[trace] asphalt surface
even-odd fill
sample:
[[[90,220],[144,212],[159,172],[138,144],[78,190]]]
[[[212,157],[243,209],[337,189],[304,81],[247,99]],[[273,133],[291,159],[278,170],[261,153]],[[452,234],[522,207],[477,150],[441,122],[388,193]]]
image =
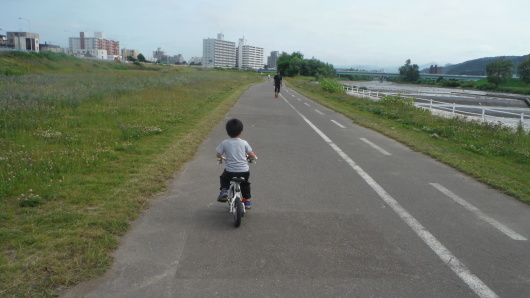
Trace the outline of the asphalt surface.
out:
[[[156,199],[151,207],[143,213],[123,239],[115,255],[115,264],[103,278],[76,286],[62,297],[419,297],[529,297],[530,290],[530,207],[498,192],[428,157],[410,150],[398,142],[359,126],[341,115],[327,109],[288,88],[283,89],[280,98],[274,98],[272,85],[267,82],[251,87],[224,119],[240,118],[245,126],[242,138],[248,141],[260,159],[251,168],[253,209],[248,212],[239,228],[235,228],[226,205],[216,202],[222,165],[215,163],[215,146],[227,137],[223,122],[219,124],[201,146],[193,160],[169,182],[168,191]]]

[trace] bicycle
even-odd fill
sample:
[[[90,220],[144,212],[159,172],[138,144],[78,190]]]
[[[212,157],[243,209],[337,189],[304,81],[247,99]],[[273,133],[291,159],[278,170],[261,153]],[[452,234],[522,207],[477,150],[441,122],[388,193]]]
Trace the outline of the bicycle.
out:
[[[246,210],[244,205],[242,201],[242,195],[240,185],[243,182],[245,182],[245,178],[241,177],[233,177],[231,180],[229,189],[228,190],[228,198],[227,202],[229,207],[229,212],[233,214],[234,223],[235,227],[240,227],[242,217],[244,217]],[[253,159],[247,156],[247,162],[250,164],[255,163],[255,159]],[[225,159],[223,156],[222,158],[218,159],[218,164],[222,164]]]

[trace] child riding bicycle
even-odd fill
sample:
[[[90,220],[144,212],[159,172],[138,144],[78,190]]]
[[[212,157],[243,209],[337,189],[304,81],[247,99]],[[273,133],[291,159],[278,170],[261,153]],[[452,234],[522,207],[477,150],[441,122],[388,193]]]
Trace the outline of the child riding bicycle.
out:
[[[248,142],[240,138],[243,130],[243,123],[237,119],[231,119],[226,124],[226,130],[230,138],[223,141],[216,147],[216,157],[219,159],[226,158],[226,167],[220,177],[220,188],[221,192],[216,200],[220,202],[226,202],[228,195],[227,191],[230,186],[230,180],[234,177],[244,177],[246,181],[241,183],[241,190],[243,198],[242,202],[244,203],[246,209],[251,209],[251,204],[250,200],[251,196],[250,190],[249,175],[250,175],[247,157],[248,156],[252,159],[257,159],[257,157],[254,153]]]

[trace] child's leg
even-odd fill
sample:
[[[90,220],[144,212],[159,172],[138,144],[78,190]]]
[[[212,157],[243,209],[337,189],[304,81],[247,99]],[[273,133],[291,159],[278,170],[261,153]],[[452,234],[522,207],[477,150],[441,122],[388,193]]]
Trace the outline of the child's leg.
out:
[[[250,186],[249,177],[250,173],[248,172],[244,173],[242,173],[242,177],[246,178],[245,179],[245,182],[242,182],[241,185],[241,189],[242,195],[244,199],[250,199],[251,197],[251,190]]]
[[[230,186],[230,181],[232,177],[232,175],[228,172],[225,169],[220,177],[220,188],[221,190],[224,189],[228,190]]]

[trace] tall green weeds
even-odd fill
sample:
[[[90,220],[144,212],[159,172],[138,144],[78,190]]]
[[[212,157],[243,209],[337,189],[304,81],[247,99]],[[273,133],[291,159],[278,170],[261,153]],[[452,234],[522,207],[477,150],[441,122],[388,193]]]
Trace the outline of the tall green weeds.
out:
[[[258,75],[232,71],[197,71],[187,68],[158,68],[159,71],[140,71],[128,69],[113,70],[112,64],[95,61],[49,61],[56,70],[52,70],[36,58],[23,56],[20,64],[35,59],[33,68],[26,68],[36,74],[0,76],[0,198],[0,296],[56,296],[59,289],[96,276],[104,272],[113,261],[109,253],[117,246],[116,236],[125,234],[131,220],[149,204],[149,196],[163,189],[164,183],[179,166],[191,157],[206,134],[223,116],[246,86],[261,80]]]

